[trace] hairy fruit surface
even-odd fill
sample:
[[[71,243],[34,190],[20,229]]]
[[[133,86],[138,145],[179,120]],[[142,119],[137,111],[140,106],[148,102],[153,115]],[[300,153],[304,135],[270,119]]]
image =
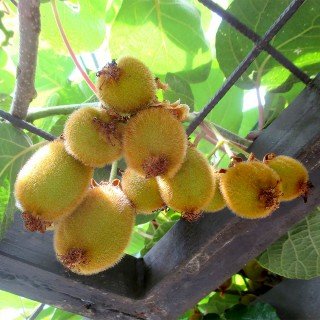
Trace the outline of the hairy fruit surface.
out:
[[[151,72],[143,62],[135,58],[127,56],[122,58],[117,62],[114,60],[106,65],[102,70],[97,73],[97,84],[96,82],[97,93],[100,100],[116,112],[120,114],[132,114],[148,106],[156,98],[156,82]]]
[[[107,111],[101,108],[88,107],[84,107],[72,113],[65,125],[64,134],[65,144],[67,152],[86,165],[92,167],[102,167],[120,158],[122,153],[122,132],[125,125],[112,118]]]
[[[151,108],[142,111],[129,120],[124,131],[123,140],[123,146],[124,156],[128,166],[135,170],[141,175],[147,178],[153,177],[161,175],[166,176],[173,176],[180,168],[185,157],[187,146],[187,139],[185,131],[180,122],[165,109],[157,108]]]
[[[122,176],[121,185],[124,192],[136,209],[137,213],[150,214],[154,211],[164,206],[164,201],[162,200],[157,182],[155,178],[151,178],[147,179],[137,173],[131,168],[127,168]]]
[[[166,204],[173,209],[182,213],[184,218],[191,221],[195,219],[199,216],[202,209],[207,205],[214,194],[215,189],[214,185],[215,181],[212,176],[212,170],[206,158],[194,147],[188,147],[185,160],[180,169],[175,176],[171,178],[167,177],[158,177],[157,179],[159,186],[161,195]]]
[[[210,201],[208,205],[204,208],[204,211],[209,212],[216,212],[221,210],[226,207],[226,203],[221,193],[220,188],[220,181],[221,173],[215,172],[213,172],[214,186],[215,191],[214,192],[213,196]]]
[[[283,195],[281,198],[282,201],[287,201],[292,200],[302,195],[306,200],[308,193],[310,184],[308,172],[302,163],[295,159],[291,157],[282,155],[276,156],[273,154],[269,154],[265,156],[264,162],[271,168],[277,172],[281,179],[283,188]]]
[[[46,225],[41,226],[41,221],[52,222],[71,212],[82,200],[89,187],[91,179],[93,175],[93,169],[85,166],[68,154],[65,150],[63,141],[58,140],[49,143],[37,151],[27,162],[18,174],[15,186],[15,196],[24,213],[27,228],[31,231],[41,230]]]
[[[244,218],[252,219],[265,217],[269,215],[278,208],[282,192],[281,179],[277,173],[266,165],[257,161],[251,161],[247,162],[241,162],[230,168],[225,173],[221,174],[221,180],[220,184],[221,190],[228,207],[237,215]]]
[[[54,236],[54,247],[58,259],[62,264],[73,272],[84,275],[89,275],[98,273],[111,267],[120,261],[129,242],[134,225],[135,215],[134,210],[129,201],[123,192],[119,187],[110,183],[108,184],[99,186],[89,190],[83,201],[72,214],[61,220],[55,225]]]

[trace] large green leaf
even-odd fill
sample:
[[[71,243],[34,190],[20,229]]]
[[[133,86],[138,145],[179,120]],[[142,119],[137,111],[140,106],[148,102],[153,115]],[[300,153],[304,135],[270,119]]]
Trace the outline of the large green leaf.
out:
[[[169,89],[164,93],[165,100],[166,99],[172,102],[176,101],[180,99],[181,103],[187,104],[191,109],[191,111],[193,111],[194,103],[194,99],[192,91],[189,83],[184,79],[176,74],[168,73],[167,74],[165,80],[165,82],[169,85]]]
[[[313,73],[319,71],[320,61],[320,21],[319,17],[320,3],[318,0],[309,0],[302,6],[273,39],[270,43],[298,66]],[[234,0],[227,10],[237,17],[244,23],[262,36],[291,2],[291,0],[265,1],[267,0]],[[253,43],[228,24],[227,22],[223,21],[218,30],[216,38],[216,51],[219,64],[225,75],[229,76],[253,47]],[[254,86],[255,78],[262,76],[262,84],[270,88],[276,87],[283,83],[289,77],[290,72],[265,53],[262,53],[249,68],[237,85],[247,88]]]
[[[258,259],[259,263],[264,267],[272,272],[289,278],[310,279],[314,277],[320,276],[320,208],[312,213],[289,231],[289,232],[269,247]]]
[[[226,95],[215,107],[206,118],[206,120],[213,122],[237,134],[241,125],[242,117],[243,91],[234,86],[230,89]],[[214,62],[209,77],[205,81],[194,84],[191,84],[192,91],[194,96],[195,111],[201,111],[204,106],[206,105],[219,89],[225,80],[223,73],[219,69],[216,62]]]
[[[112,57],[116,58],[123,55],[129,54],[137,57],[144,61],[155,74],[165,74],[169,72],[175,73],[184,70],[190,70],[195,68],[210,61],[211,55],[203,33],[201,25],[200,14],[191,1],[185,0],[176,0],[178,1],[164,0],[145,1],[137,0],[124,0],[121,8],[112,26],[109,45]]]
[[[270,305],[265,303],[259,302],[257,302],[257,303],[246,306],[242,305],[237,305],[230,309],[225,312],[224,316],[226,320],[280,320],[280,319],[277,314],[275,309]]]
[[[38,63],[36,73],[35,85],[38,92],[48,90],[58,90],[64,87],[68,82],[68,78],[73,70],[74,66],[72,59],[58,54],[52,49],[48,49],[46,50],[40,50],[38,54]]]
[[[239,296],[237,295],[227,294],[221,295],[220,293],[216,292],[209,298],[209,299],[207,303],[200,306],[199,307],[199,308],[202,312],[207,313],[221,314],[227,309],[239,303]]]
[[[31,141],[28,136],[18,129],[7,123],[0,122],[0,197],[1,201],[0,210],[0,237],[1,239],[13,219],[15,208],[15,201],[13,192],[15,179],[20,169],[34,150],[44,143],[42,142],[36,145],[32,145]]]
[[[62,24],[69,41],[72,47],[76,53],[85,52],[90,52],[96,50],[101,45],[104,40],[106,35],[105,18],[105,12],[107,0],[97,0],[93,1],[83,0],[78,0],[77,4],[73,4],[69,1],[56,1],[57,7]],[[50,2],[41,5],[41,37],[50,44],[52,48],[53,48],[61,53],[68,53],[55,22]]]
[[[12,93],[14,88],[15,78],[11,73],[5,70],[0,70],[0,93],[3,94],[10,94]]]

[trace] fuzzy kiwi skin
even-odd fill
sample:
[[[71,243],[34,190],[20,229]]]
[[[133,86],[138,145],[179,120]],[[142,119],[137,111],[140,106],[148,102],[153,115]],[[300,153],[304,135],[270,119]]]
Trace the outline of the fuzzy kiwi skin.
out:
[[[99,186],[89,190],[83,201],[72,214],[61,220],[55,225],[54,234],[54,247],[58,260],[73,272],[83,275],[90,275],[98,273],[107,269],[113,266],[120,261],[129,242],[133,228],[135,219],[135,212],[129,201],[119,186],[114,186],[110,184]],[[79,250],[83,252],[83,260],[77,263],[76,261],[71,265],[65,264],[65,257],[73,250]]]
[[[221,193],[220,188],[220,179],[221,173],[215,172],[213,172],[214,186],[214,190],[215,188],[214,194],[209,203],[204,209],[205,212],[216,212],[221,210],[225,208],[226,207],[226,203]]]
[[[215,181],[212,176],[212,170],[206,158],[194,147],[188,147],[185,160],[180,169],[175,176],[171,178],[167,177],[157,177],[161,196],[168,206],[177,211],[188,214],[200,214],[201,210],[207,206],[210,200],[213,197],[215,189]]]
[[[289,201],[307,193],[309,176],[307,170],[302,163],[295,159],[289,156],[279,155],[269,160],[265,160],[265,163],[271,168],[277,172],[281,179],[283,188],[283,195],[281,198],[282,201]]]
[[[49,143],[37,151],[27,162],[18,174],[15,186],[15,196],[18,203],[22,210],[38,218],[46,221],[53,222],[70,213],[82,200],[89,187],[91,179],[93,175],[93,169],[85,166],[80,162],[68,154],[65,150],[63,141],[58,140]]]
[[[127,168],[122,176],[121,183],[122,189],[134,206],[137,212],[143,214],[150,214],[154,211],[164,206],[164,201],[162,200],[157,182],[155,178],[151,178],[147,179],[143,177],[130,168]]]
[[[123,136],[123,147],[124,157],[128,166],[144,177],[154,177],[159,175],[172,177],[180,168],[185,157],[187,146],[187,137],[184,129],[180,122],[167,110],[159,108],[150,108],[141,111],[135,116],[130,119],[125,128]],[[156,165],[159,159],[159,166]]]
[[[122,154],[122,133],[124,125],[111,118],[107,111],[101,108],[88,107],[84,107],[72,113],[65,125],[64,132],[65,146],[68,153],[86,165],[92,167],[103,167],[108,164],[110,164],[120,158]],[[110,133],[106,132],[102,126],[110,126],[114,129]]]
[[[221,174],[220,189],[228,207],[237,215],[244,218],[250,219],[265,218],[278,208],[282,192],[281,179],[277,173],[266,165],[258,161],[250,161],[248,162],[237,163],[234,167],[229,168],[225,173]],[[268,196],[268,204],[265,198],[266,194]]]
[[[144,63],[133,57],[127,56],[120,59],[115,63],[109,63],[99,72],[96,85],[98,97],[102,102],[119,114],[133,114],[149,105],[156,98],[156,83],[153,75]]]

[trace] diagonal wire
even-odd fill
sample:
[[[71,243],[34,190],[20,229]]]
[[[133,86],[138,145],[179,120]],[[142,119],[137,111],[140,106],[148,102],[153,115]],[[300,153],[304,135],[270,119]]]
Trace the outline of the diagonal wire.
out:
[[[55,139],[56,139],[56,137],[40,129],[21,119],[12,115],[9,113],[2,110],[0,110],[0,117],[8,121],[14,125],[22,129],[25,129],[47,140],[51,141]]]
[[[262,39],[259,35],[244,24],[233,15],[214,2],[210,0],[197,0],[201,3],[206,7],[221,17],[235,28],[245,36],[257,44]],[[286,68],[300,80],[307,85],[313,81],[308,75],[295,65],[287,58],[281,53],[271,45],[268,43],[264,46],[263,50],[267,51],[271,56]]]
[[[268,42],[272,39],[283,26],[293,15],[298,9],[306,0],[293,0],[290,4],[283,12],[271,27],[259,41],[257,41],[256,45],[246,57],[233,72],[228,78],[223,85],[212,99],[202,110],[196,118],[191,122],[186,131],[189,136],[200,124],[210,112],[224,96],[233,85],[242,75],[260,53]]]

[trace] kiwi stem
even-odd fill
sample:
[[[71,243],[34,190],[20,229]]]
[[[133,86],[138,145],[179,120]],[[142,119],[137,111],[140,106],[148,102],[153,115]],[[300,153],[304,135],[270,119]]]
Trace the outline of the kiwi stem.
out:
[[[149,239],[153,239],[153,236],[145,232],[140,229],[136,228],[135,231],[137,233],[143,237]]]
[[[109,181],[110,182],[111,182],[117,177],[118,161],[114,161],[112,164],[110,172]]]
[[[35,121],[35,120],[51,116],[58,115],[68,115],[72,113],[74,111],[80,108],[85,107],[97,107],[101,104],[97,102],[93,102],[95,103],[76,104],[64,105],[59,106],[49,107],[34,108],[29,111],[27,116],[26,121],[31,122]]]
[[[224,142],[225,141],[220,140],[220,142],[219,140],[213,149],[207,157],[208,160],[212,159],[211,158],[215,153],[218,149],[220,149]]]
[[[93,92],[94,93],[96,93],[96,89],[94,84],[88,76],[86,72],[83,70],[78,60],[77,59],[75,54],[71,46],[63,28],[59,15],[56,5],[56,4],[55,0],[51,0],[51,4],[55,19],[56,23],[58,27],[63,40],[74,63],[80,72],[87,84]]]

